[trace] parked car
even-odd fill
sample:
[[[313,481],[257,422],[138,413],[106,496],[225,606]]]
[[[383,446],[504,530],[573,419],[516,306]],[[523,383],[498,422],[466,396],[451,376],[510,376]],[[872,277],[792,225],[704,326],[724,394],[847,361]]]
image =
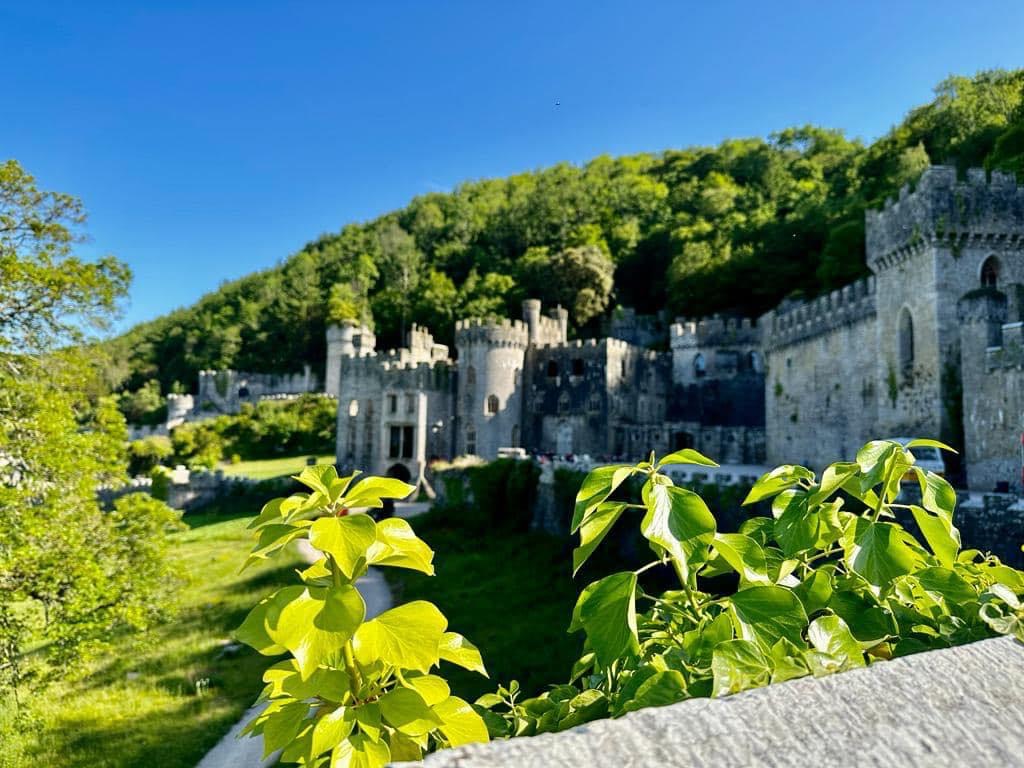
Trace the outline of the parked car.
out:
[[[926,471],[929,471],[941,476],[945,476],[946,468],[941,449],[929,446],[916,446],[909,449],[915,459],[915,465]],[[903,478],[904,482],[917,482],[916,474],[909,472]],[[913,438],[902,437],[890,438],[904,446]]]

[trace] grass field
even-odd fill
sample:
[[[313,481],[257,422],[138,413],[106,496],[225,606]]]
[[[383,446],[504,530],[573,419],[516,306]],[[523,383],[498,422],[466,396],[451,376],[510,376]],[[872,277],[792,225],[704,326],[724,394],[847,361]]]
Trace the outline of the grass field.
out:
[[[175,620],[142,634],[120,639],[83,679],[56,683],[29,701],[29,712],[40,728],[21,726],[11,733],[12,703],[0,703],[0,767],[46,766],[50,768],[191,768],[243,713],[261,690],[261,674],[271,661],[246,649],[233,656],[221,656],[229,635],[255,603],[279,585],[293,581],[295,560],[285,556],[271,565],[251,568],[241,575],[237,572],[252,542],[252,533],[244,529],[249,516],[264,500],[241,498],[228,499],[222,508],[184,518],[191,529],[174,535],[171,556],[184,583],[175,596],[180,609]],[[210,681],[204,693],[202,680]]]
[[[260,480],[289,475],[298,474],[307,464],[307,455],[274,459],[245,461],[234,463],[224,463],[219,467],[227,476],[240,476]],[[321,455],[316,457],[318,464],[333,464],[335,460],[334,455]]]
[[[461,633],[479,647],[491,680],[446,664],[442,672],[450,681],[455,694],[472,700],[485,691],[493,691],[498,683],[518,679],[527,695],[539,694],[550,684],[567,682],[571,666],[582,648],[582,634],[566,634],[579,587],[570,577],[571,556],[565,542],[542,534],[498,531],[482,533],[462,525],[457,515],[435,510],[410,521],[417,533],[436,551],[434,577],[396,568],[385,569],[397,603],[420,598],[434,602],[448,618],[450,630]]]

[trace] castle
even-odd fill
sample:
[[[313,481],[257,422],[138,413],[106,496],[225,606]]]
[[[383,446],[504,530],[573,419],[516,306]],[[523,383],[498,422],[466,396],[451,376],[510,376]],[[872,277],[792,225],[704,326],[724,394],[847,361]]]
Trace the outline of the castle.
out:
[[[378,353],[372,331],[351,325],[329,328],[324,390],[338,398],[337,460],[340,465],[419,481],[432,460],[471,454],[493,459],[503,447],[553,454],[586,454],[597,460],[638,457],[692,446],[726,464],[800,463],[819,468],[823,462],[850,458],[867,439],[903,436],[935,437],[965,448],[949,467],[973,489],[1021,489],[1024,422],[1024,190],[1011,175],[972,168],[961,181],[953,167],[933,166],[880,210],[866,212],[866,260],[871,276],[811,301],[785,301],[755,321],[714,317],[667,326],[627,310],[612,319],[605,339],[568,340],[568,312],[556,307],[544,315],[539,300],[524,301],[522,320],[460,320],[455,327],[455,357],[424,328],[412,327],[407,348]],[[198,410],[207,399],[224,407],[255,392],[307,391],[319,385],[308,370],[300,376],[264,380],[259,375],[203,372]]]

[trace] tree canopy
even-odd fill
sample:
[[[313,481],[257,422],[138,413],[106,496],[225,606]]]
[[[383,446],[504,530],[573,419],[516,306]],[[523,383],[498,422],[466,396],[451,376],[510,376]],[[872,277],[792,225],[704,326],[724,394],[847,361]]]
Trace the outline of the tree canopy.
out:
[[[937,85],[933,101],[914,109],[884,136],[867,146],[839,131],[812,126],[791,127],[767,138],[729,139],[714,147],[693,147],[619,157],[600,156],[581,166],[566,163],[505,178],[465,182],[448,193],[431,193],[414,198],[407,206],[372,221],[348,225],[309,244],[275,268],[226,284],[190,307],[138,326],[109,344],[123,385],[133,389],[156,377],[166,391],[176,382],[194,389],[198,369],[226,367],[259,371],[299,371],[304,363],[324,360],[324,327],[336,319],[372,320],[382,346],[398,345],[411,322],[429,326],[441,341],[451,343],[455,318],[472,315],[518,315],[521,299],[531,297],[570,308],[573,333],[593,332],[616,304],[692,317],[718,311],[756,316],[793,292],[811,295],[838,287],[864,273],[864,210],[879,205],[932,163],[953,162],[961,169],[979,165],[1024,173],[1024,70],[983,72],[973,77],[952,77]]]

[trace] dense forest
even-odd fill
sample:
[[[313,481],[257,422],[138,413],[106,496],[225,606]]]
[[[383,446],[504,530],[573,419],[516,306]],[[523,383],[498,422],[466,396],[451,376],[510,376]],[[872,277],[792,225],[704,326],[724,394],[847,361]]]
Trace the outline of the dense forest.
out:
[[[111,386],[131,391],[156,378],[163,392],[193,389],[200,369],[229,367],[255,371],[293,371],[324,360],[324,330],[330,321],[359,318],[374,325],[380,345],[397,346],[411,322],[427,325],[441,341],[451,342],[455,318],[519,313],[519,301],[528,296],[569,307],[574,333],[592,332],[616,305],[691,317],[716,311],[755,316],[788,295],[810,295],[837,287],[863,273],[864,209],[876,206],[935,162],[1024,172],[1024,69],[950,78],[937,85],[934,100],[909,112],[899,125],[870,145],[846,138],[842,131],[808,126],[786,129],[764,139],[729,139],[714,147],[697,147],[613,158],[601,155],[581,167],[567,163],[506,178],[467,182],[449,192],[416,196],[406,207],[366,223],[349,224],[310,243],[276,267],[224,285],[195,304],[136,327],[105,344]]]

